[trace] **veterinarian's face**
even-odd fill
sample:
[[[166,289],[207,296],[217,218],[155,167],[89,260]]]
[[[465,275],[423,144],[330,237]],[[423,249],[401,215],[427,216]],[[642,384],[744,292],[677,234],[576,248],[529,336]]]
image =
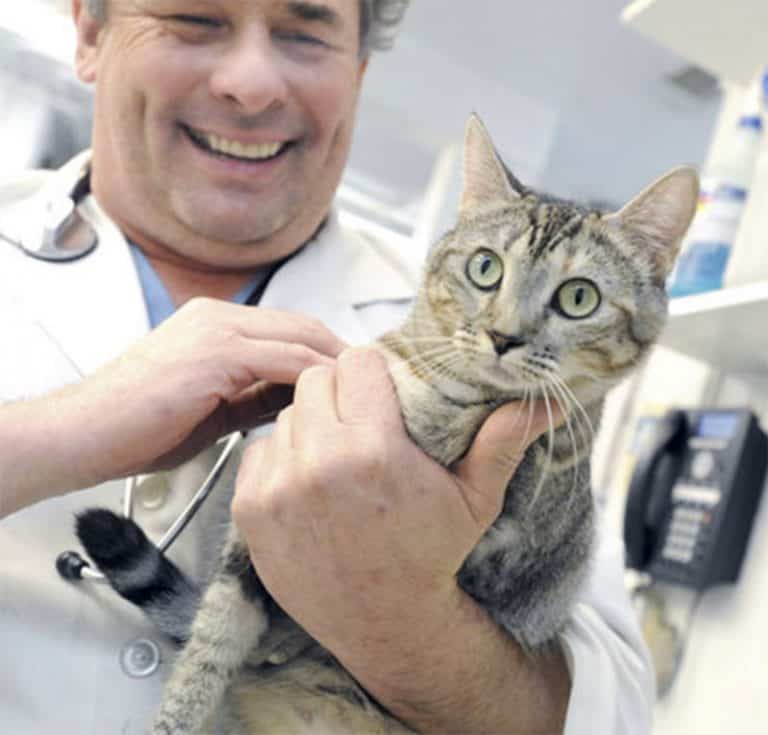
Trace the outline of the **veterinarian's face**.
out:
[[[105,208],[127,231],[137,228],[150,237],[185,242],[185,234],[217,243],[213,253],[195,253],[200,257],[236,266],[246,251],[281,255],[306,241],[326,215],[347,158],[364,64],[359,53],[359,0],[110,0],[106,23],[99,27],[75,1],[79,35],[78,70],[82,79],[96,84],[93,187]]]

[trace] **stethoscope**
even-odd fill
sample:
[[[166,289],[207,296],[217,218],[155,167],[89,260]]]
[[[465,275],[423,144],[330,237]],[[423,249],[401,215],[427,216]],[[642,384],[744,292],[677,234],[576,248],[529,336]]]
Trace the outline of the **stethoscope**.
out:
[[[86,163],[79,173],[75,185],[64,189],[56,177],[33,196],[22,203],[3,212],[3,217],[0,223],[0,237],[29,256],[51,262],[64,262],[78,259],[94,251],[98,244],[98,235],[92,224],[86,220],[78,209],[78,205],[90,191],[90,169]]]
[[[76,260],[93,252],[98,244],[98,235],[94,227],[78,210],[78,206],[90,191],[90,169],[86,163],[81,170],[74,187],[62,190],[57,182],[45,186],[35,195],[16,207],[5,211],[0,226],[0,238],[18,248],[27,255],[41,260],[60,263]],[[210,494],[220,477],[232,453],[244,436],[236,432],[228,438],[214,465],[193,497],[159,542],[158,549],[163,553],[171,546],[186,527]],[[57,558],[55,564],[58,573],[65,579],[72,581],[86,579],[106,583],[106,577],[92,568],[88,562],[76,551],[64,551]],[[130,520],[133,516],[134,496],[138,481],[136,476],[126,480],[123,496],[123,515]]]
[[[210,494],[221,476],[233,451],[244,437],[241,433],[235,433],[228,438],[214,465],[193,497],[161,539],[157,545],[159,552],[166,552],[186,527]],[[56,569],[63,578],[70,581],[85,579],[107,583],[106,577],[92,568],[89,564],[77,551],[63,551],[56,559]],[[131,477],[126,480],[123,496],[123,515],[132,520],[134,495],[138,482],[136,477]]]

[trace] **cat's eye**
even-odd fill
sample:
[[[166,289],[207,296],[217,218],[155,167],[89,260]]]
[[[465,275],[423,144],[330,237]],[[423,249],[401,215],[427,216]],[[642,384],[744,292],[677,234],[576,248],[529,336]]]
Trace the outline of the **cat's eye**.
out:
[[[467,276],[474,285],[483,290],[492,290],[498,287],[502,280],[504,273],[504,266],[500,257],[495,253],[491,251],[483,249],[475,253],[468,262],[466,271]]]
[[[553,307],[561,314],[572,319],[583,319],[592,315],[599,308],[601,301],[601,295],[596,285],[587,279],[574,279],[563,283],[557,291],[553,300]]]

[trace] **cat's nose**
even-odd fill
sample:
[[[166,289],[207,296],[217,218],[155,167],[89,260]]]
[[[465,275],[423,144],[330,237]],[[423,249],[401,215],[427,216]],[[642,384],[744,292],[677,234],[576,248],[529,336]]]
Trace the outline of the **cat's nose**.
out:
[[[507,335],[494,331],[489,331],[488,333],[498,356],[502,356],[510,350],[524,346],[526,344],[526,340],[522,337],[514,335]]]

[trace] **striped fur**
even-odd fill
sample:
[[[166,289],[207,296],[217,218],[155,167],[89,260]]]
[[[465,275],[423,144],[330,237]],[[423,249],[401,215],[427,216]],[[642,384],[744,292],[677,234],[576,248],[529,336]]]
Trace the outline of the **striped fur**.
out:
[[[387,359],[409,434],[425,451],[449,468],[465,454],[482,423],[494,408],[513,399],[522,400],[520,418],[525,423],[534,398],[560,405],[568,417],[565,425],[551,429],[529,446],[507,490],[502,512],[462,566],[457,580],[523,647],[532,652],[555,641],[588,568],[593,538],[593,507],[589,474],[590,450],[605,393],[644,358],[663,325],[666,312],[664,281],[695,208],[698,184],[690,169],[680,169],[664,177],[617,213],[607,215],[525,189],[504,167],[478,119],[469,123],[465,153],[465,188],[457,226],[431,249],[412,312],[404,324],[375,343]],[[276,607],[250,567],[246,546],[232,528],[217,571],[198,606],[199,592],[161,557],[131,523],[88,514],[78,524],[83,544],[120,593],[142,606],[163,630],[187,642],[175,666],[153,734],[220,732],[262,735],[269,733],[405,733],[411,731],[376,705],[330,654],[310,639]],[[555,300],[563,284],[578,277],[599,290],[599,308],[584,318],[571,318]],[[493,253],[503,266],[503,276],[493,288],[480,288],[469,278],[468,261],[480,251]],[[209,724],[222,703],[226,725]],[[111,527],[117,522],[127,526],[121,533]]]

